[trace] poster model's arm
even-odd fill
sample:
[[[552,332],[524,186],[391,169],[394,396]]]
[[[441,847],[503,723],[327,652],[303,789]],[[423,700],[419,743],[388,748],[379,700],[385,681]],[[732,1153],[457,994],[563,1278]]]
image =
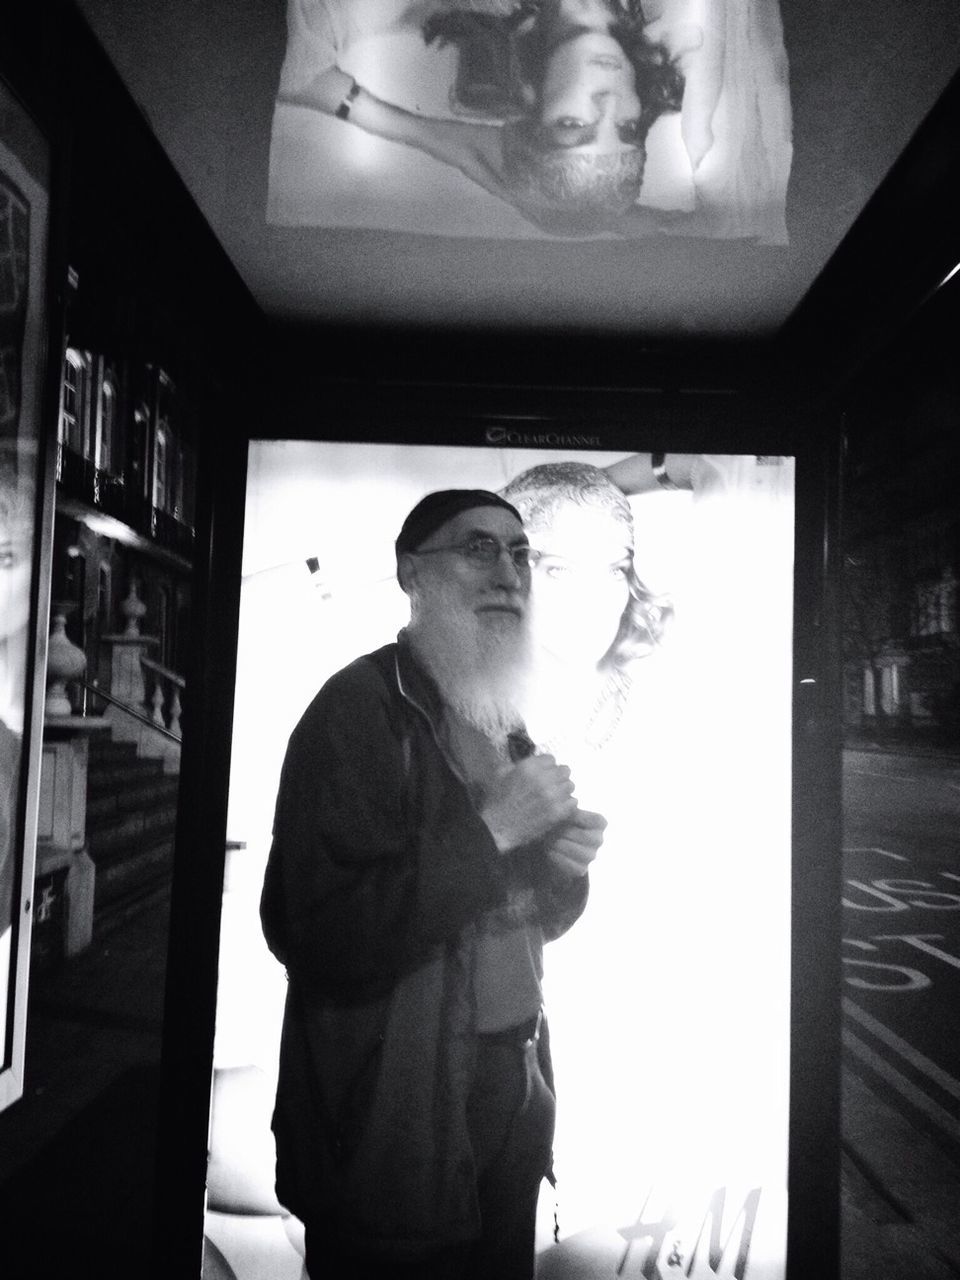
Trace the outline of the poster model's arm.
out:
[[[292,105],[311,108],[327,115],[335,116],[378,137],[413,147],[457,169],[495,195],[504,197],[506,192],[499,175],[500,145],[499,129],[497,125],[447,120],[418,115],[379,98],[358,84],[353,77],[336,67],[331,67],[319,74],[306,86],[293,92],[281,92],[279,101]]]
[[[684,89],[681,112],[681,135],[694,174],[714,142],[712,120],[722,91],[726,57],[726,0],[654,0],[643,7],[652,19],[645,28],[645,35],[654,43],[662,44],[679,67],[684,77]]]
[[[718,468],[701,454],[665,453],[661,463],[658,455],[642,453],[632,455],[604,468],[610,479],[628,496],[652,492],[662,488],[672,488],[693,491],[696,496],[723,485],[723,478]],[[653,464],[657,457],[656,472]]]

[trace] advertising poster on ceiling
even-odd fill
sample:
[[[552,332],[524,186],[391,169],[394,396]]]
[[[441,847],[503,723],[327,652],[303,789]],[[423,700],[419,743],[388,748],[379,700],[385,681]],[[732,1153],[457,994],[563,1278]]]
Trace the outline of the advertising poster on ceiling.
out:
[[[280,69],[270,148],[267,222],[277,226],[358,228],[484,238],[691,236],[779,245],[788,243],[784,205],[793,154],[788,67],[778,0],[538,0],[288,0],[286,56]]]
[[[249,455],[205,1224],[207,1275],[301,1279],[304,1228],[275,1179],[274,1105],[284,1109],[289,1069],[278,1069],[285,1001],[303,977],[291,952],[285,969],[263,940],[261,898],[274,833],[303,810],[276,805],[283,763],[295,728],[321,688],[342,689],[344,668],[396,641],[417,608],[408,578],[401,589],[394,544],[408,514],[428,493],[466,487],[500,494],[522,515],[529,554],[497,540],[491,565],[516,577],[517,644],[489,655],[467,626],[424,661],[439,688],[470,686],[474,668],[487,673],[457,705],[509,768],[520,767],[510,745],[518,731],[533,754],[568,767],[580,811],[602,815],[607,827],[586,878],[586,905],[560,937],[542,936],[542,1002],[555,1082],[554,1185],[542,1182],[537,1221],[538,1278],[687,1276],[699,1280],[784,1280],[786,1263],[791,913],[791,734],[794,463],[787,457],[605,453],[596,438],[491,426],[481,447],[254,440]],[[415,745],[408,758],[357,702],[338,720],[303,805],[335,804],[345,830],[320,837],[353,848],[350,834],[377,828],[391,769],[425,783]],[[342,900],[319,913],[302,939],[325,983],[360,981],[364,947],[327,945],[356,926],[345,881]],[[465,538],[403,562],[446,566],[459,584],[486,548]],[[417,1068],[431,1041],[421,1028],[418,1053],[382,1057],[375,1093],[414,1095],[394,1077]],[[358,1151],[381,1143],[432,1110],[411,1104],[391,1120],[366,1118]],[[467,1008],[484,1008],[482,948],[470,928],[458,939],[470,957]],[[352,1013],[398,999],[430,969],[416,966],[385,996],[346,1000]],[[471,778],[477,758],[441,728],[439,740]],[[398,1174],[377,1203],[388,1218],[407,1174]],[[363,858],[348,875],[376,875],[372,835]],[[451,856],[465,857],[471,824],[452,832]],[[298,1107],[296,1133],[310,1133],[309,1105]],[[313,899],[307,883],[289,911]],[[329,1009],[346,1008],[331,986]],[[370,944],[391,949],[390,932]],[[404,1169],[418,1167],[413,1145]]]

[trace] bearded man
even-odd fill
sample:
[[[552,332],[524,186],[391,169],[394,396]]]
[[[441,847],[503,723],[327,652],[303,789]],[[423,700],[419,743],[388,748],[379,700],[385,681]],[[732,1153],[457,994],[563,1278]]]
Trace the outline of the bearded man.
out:
[[[587,869],[602,841],[603,818],[578,808],[569,771],[548,755],[534,754],[518,713],[527,659],[528,545],[519,516],[510,504],[486,490],[449,490],[430,494],[409,513],[396,542],[398,580],[411,601],[411,621],[395,643],[358,659],[326,682],[291,736],[282,775],[261,910],[266,939],[289,973],[275,1113],[278,1199],[305,1223],[307,1271],[318,1278],[416,1277],[420,1280],[529,1280],[533,1275],[537,1193],[549,1166],[555,1105],[541,1002],[542,946],[572,925],[586,902]]]

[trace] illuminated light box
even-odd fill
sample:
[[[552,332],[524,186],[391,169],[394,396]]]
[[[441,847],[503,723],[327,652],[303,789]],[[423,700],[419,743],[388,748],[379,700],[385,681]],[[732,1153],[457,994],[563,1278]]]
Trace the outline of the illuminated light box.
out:
[[[798,1167],[791,1133],[791,958],[798,943],[792,910],[795,696],[803,672],[795,670],[794,594],[796,459],[782,454],[666,454],[664,460],[626,448],[605,449],[592,427],[533,430],[488,424],[481,445],[255,439],[248,452],[212,1071],[204,1221],[205,1275],[300,1277],[303,1226],[276,1197],[271,1123],[287,979],[262,938],[259,907],[283,758],[291,732],[321,685],[357,657],[391,643],[408,620],[409,602],[397,583],[394,541],[408,512],[427,493],[456,486],[503,492],[522,512],[533,551],[527,623],[529,649],[515,698],[533,746],[569,766],[580,805],[607,818],[606,836],[589,873],[587,905],[571,929],[544,947],[543,995],[556,1081],[555,1188],[543,1182],[537,1235],[538,1275],[548,1280],[617,1275],[786,1280],[788,1273],[788,1157]]]
[[[278,78],[270,147],[267,222],[278,227],[360,228],[462,237],[641,237],[666,234],[786,244],[785,199],[793,158],[787,59],[778,0],[655,0],[642,6],[611,0],[547,0],[524,8],[510,0],[464,0],[460,4],[424,5],[405,0],[289,0],[287,51]]]

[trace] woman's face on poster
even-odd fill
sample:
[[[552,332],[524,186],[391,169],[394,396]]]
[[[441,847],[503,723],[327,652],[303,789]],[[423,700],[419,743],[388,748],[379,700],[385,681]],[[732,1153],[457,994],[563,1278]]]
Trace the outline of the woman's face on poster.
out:
[[[27,624],[29,617],[30,563],[29,548],[23,537],[0,524],[0,640],[15,635]]]
[[[531,587],[531,624],[536,648],[563,664],[595,668],[604,658],[616,636],[629,598],[628,580],[632,551],[628,529],[606,511],[570,504],[559,510],[548,527],[529,530],[530,543],[536,554]]]
[[[602,155],[638,146],[641,106],[636,90],[634,69],[618,41],[604,32],[590,31],[581,33],[560,43],[550,55],[545,73],[540,104],[540,123],[556,146]]]

